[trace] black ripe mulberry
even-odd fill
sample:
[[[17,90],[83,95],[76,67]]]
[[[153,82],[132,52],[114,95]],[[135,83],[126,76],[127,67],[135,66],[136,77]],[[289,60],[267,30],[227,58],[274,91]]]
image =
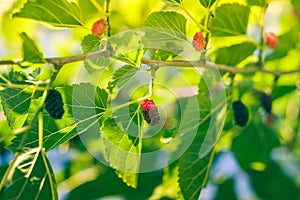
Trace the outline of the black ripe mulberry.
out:
[[[63,114],[64,114],[63,103],[62,97],[60,93],[54,89],[50,89],[46,98],[45,104],[45,108],[46,110],[52,118],[57,119],[61,119]]]
[[[159,123],[160,117],[156,106],[152,100],[147,100],[149,99],[142,101],[141,104],[142,111],[144,118],[144,120],[152,126],[157,125]]]
[[[246,125],[249,118],[249,112],[246,106],[239,100],[238,101],[234,101],[232,105],[234,117],[235,124],[240,126],[242,127]]]

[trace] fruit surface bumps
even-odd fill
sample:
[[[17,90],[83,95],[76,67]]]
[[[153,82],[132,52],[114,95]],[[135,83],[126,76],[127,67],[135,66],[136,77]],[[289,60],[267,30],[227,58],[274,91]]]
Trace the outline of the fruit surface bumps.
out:
[[[239,100],[235,101],[232,104],[233,111],[235,124],[240,126],[242,127],[246,125],[249,118],[249,112],[247,107]]]
[[[278,45],[279,41],[277,37],[274,33],[270,32],[266,33],[265,32],[264,39],[264,40],[267,44],[270,49],[275,49]]]
[[[143,101],[142,100],[141,105],[143,116],[145,121],[152,126],[157,125],[159,123],[160,117],[156,106],[152,100],[147,99]]]
[[[45,108],[46,110],[52,118],[57,119],[61,119],[64,113],[63,104],[63,102],[62,97],[60,93],[54,89],[50,89],[46,98],[45,104]]]
[[[204,37],[202,33],[203,32],[196,32],[198,33],[194,33],[196,34],[194,35],[192,43],[195,49],[195,50],[200,51],[204,49],[206,45],[206,42]]]
[[[106,31],[108,27],[107,22],[105,19],[100,19],[96,21],[95,21],[92,27],[92,29],[91,29],[94,36],[98,36],[102,35]]]

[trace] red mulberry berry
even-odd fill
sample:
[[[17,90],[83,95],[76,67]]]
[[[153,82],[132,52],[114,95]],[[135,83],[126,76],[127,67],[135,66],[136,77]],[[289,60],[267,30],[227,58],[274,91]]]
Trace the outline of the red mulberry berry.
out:
[[[277,46],[279,42],[278,38],[277,37],[274,33],[270,32],[266,33],[265,32],[264,39],[264,40],[267,44],[270,49],[275,49]]]
[[[239,100],[238,101],[234,101],[232,105],[234,117],[235,124],[240,126],[242,127],[246,125],[249,118],[249,112],[246,106]]]
[[[102,35],[107,29],[108,28],[107,23],[108,22],[104,19],[99,19],[101,20],[97,20],[96,23],[95,21],[92,27],[92,31],[93,35],[98,36]]]
[[[63,114],[64,114],[63,103],[62,97],[60,93],[57,91],[53,89],[50,89],[46,98],[45,104],[45,108],[46,110],[52,118],[57,119],[61,119]]]
[[[142,111],[144,118],[144,120],[152,126],[156,125],[158,124],[160,119],[158,111],[156,106],[152,100],[147,100],[149,99],[142,101],[141,104]]]
[[[203,32],[197,32],[194,36],[192,44],[193,44],[194,48],[198,51],[200,51],[204,49],[206,45],[206,42],[204,37],[202,33]]]

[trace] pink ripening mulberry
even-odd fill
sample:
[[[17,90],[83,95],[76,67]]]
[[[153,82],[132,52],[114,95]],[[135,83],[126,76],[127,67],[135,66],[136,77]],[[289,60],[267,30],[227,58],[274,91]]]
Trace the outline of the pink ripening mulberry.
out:
[[[195,50],[200,51],[204,49],[206,45],[206,42],[204,37],[202,33],[203,32],[199,32],[195,33],[195,34],[193,38],[193,42],[192,43],[195,49]]]
[[[94,23],[91,30],[92,30],[93,35],[95,36],[99,36],[103,34],[107,29],[108,28],[107,21],[105,19],[102,19],[98,20],[95,22]]]

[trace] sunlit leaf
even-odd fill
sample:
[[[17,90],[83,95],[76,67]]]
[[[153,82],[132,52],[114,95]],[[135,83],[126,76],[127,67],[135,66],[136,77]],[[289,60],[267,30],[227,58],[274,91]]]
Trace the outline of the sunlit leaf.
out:
[[[102,50],[104,48],[99,37],[97,37],[92,34],[89,34],[85,36],[81,43],[81,48],[82,46],[83,53],[88,53]],[[112,61],[110,57],[106,56],[99,56],[101,57],[93,58],[86,58],[84,61],[84,65],[87,70],[87,71],[92,72],[97,69],[102,69],[100,68],[106,67],[110,65]]]
[[[84,133],[99,128],[99,124],[102,118],[106,108],[106,104],[108,96],[104,89],[97,88],[97,87],[87,83],[81,83],[83,84],[60,88],[56,88],[62,95],[65,113],[61,119],[56,120],[50,117],[48,113],[44,110],[44,146],[47,151],[69,140],[78,134]],[[38,146],[38,123],[35,121],[32,129],[17,136],[8,147],[11,151],[15,152],[28,147],[33,148]],[[29,116],[27,119],[28,123],[32,120],[38,106],[40,99],[33,101],[29,111]]]
[[[231,66],[235,66],[241,62],[243,60],[249,56],[252,55],[256,48],[256,46],[254,43],[250,42],[248,42],[244,43],[235,45],[225,48],[218,49],[217,51],[213,52],[212,57],[215,62],[219,64],[223,64]]]
[[[139,148],[129,138],[127,133],[120,129],[114,118],[109,118],[111,119],[106,120],[102,128],[101,127],[101,132],[106,151],[105,156],[110,165],[116,170],[119,177],[129,186],[135,188],[137,187],[138,169],[139,171],[140,159],[141,153]]]
[[[97,50],[99,50],[100,42],[100,41],[99,37],[92,35],[94,34],[89,34],[87,35],[83,38],[83,39],[81,43],[81,48],[82,46],[83,53],[87,53]]]
[[[212,160],[214,155],[211,152],[204,157],[200,159],[198,155],[199,150],[201,146],[206,133],[208,126],[207,122],[200,126],[201,129],[198,133],[195,139],[192,144],[179,160],[178,167],[179,165],[179,182],[181,190],[182,195],[186,198],[193,200],[193,199],[197,200],[199,196],[201,191],[206,184],[208,180],[208,176],[210,169],[212,165]]]
[[[261,6],[265,6],[266,2],[266,0],[247,0],[248,5],[254,5]]]
[[[54,26],[61,27],[82,27],[83,25],[82,19],[79,7],[73,2],[65,0],[28,0],[24,5],[24,6],[20,11],[13,14],[13,17],[19,17],[32,19],[43,22],[46,22]]]
[[[182,2],[182,0],[163,0],[167,3],[166,4],[173,6],[177,6],[181,4]]]
[[[110,38],[109,41],[110,45],[114,48],[114,55],[117,59],[132,65],[136,66],[140,66],[141,64],[141,60],[144,54],[144,47],[146,42],[143,36],[138,32],[131,31],[127,31]]]
[[[128,80],[132,79],[139,70],[138,68],[130,65],[126,65],[122,67],[115,71],[109,83],[108,84],[108,88],[111,93],[112,93],[113,89],[117,86],[124,86],[124,85]]]
[[[4,187],[0,194],[0,199],[50,199],[54,200],[58,198],[55,180],[54,175],[52,169],[45,152],[39,148],[34,148],[26,152],[19,154],[17,154],[15,159],[10,163],[10,170],[7,172],[8,174]]]
[[[35,43],[27,34],[23,32],[23,33],[20,34],[21,39],[22,37],[23,43],[23,49],[24,61],[33,62],[31,63],[40,62],[43,60],[43,54]]]
[[[250,11],[251,10],[247,7],[243,6],[239,4],[224,4],[217,8],[215,15],[215,17],[212,22],[210,28],[212,37],[237,36],[235,35],[245,35],[247,31],[248,20]]]
[[[173,167],[172,165],[169,166],[165,168],[164,169],[164,173],[162,179],[163,183],[158,186],[155,189],[153,193],[150,198],[151,199],[161,199],[165,197],[167,197],[173,199],[178,199],[180,188],[179,190],[178,177],[178,166]]]
[[[4,113],[6,116],[10,126],[12,129],[16,129],[22,127],[26,119],[28,114],[28,110],[30,105],[32,96],[31,93],[32,91],[28,89],[18,89],[6,88],[5,90],[1,90],[0,93],[1,99],[2,97],[2,103],[1,101],[4,111]]]
[[[174,42],[174,39],[179,40],[185,40],[186,36],[185,37],[186,29],[186,18],[182,15],[176,12],[166,12],[160,11],[162,12],[155,12],[150,14],[146,20],[144,24],[145,27],[150,27],[155,29],[146,29],[146,35],[147,39],[151,41],[155,41],[159,42],[164,41]]]

